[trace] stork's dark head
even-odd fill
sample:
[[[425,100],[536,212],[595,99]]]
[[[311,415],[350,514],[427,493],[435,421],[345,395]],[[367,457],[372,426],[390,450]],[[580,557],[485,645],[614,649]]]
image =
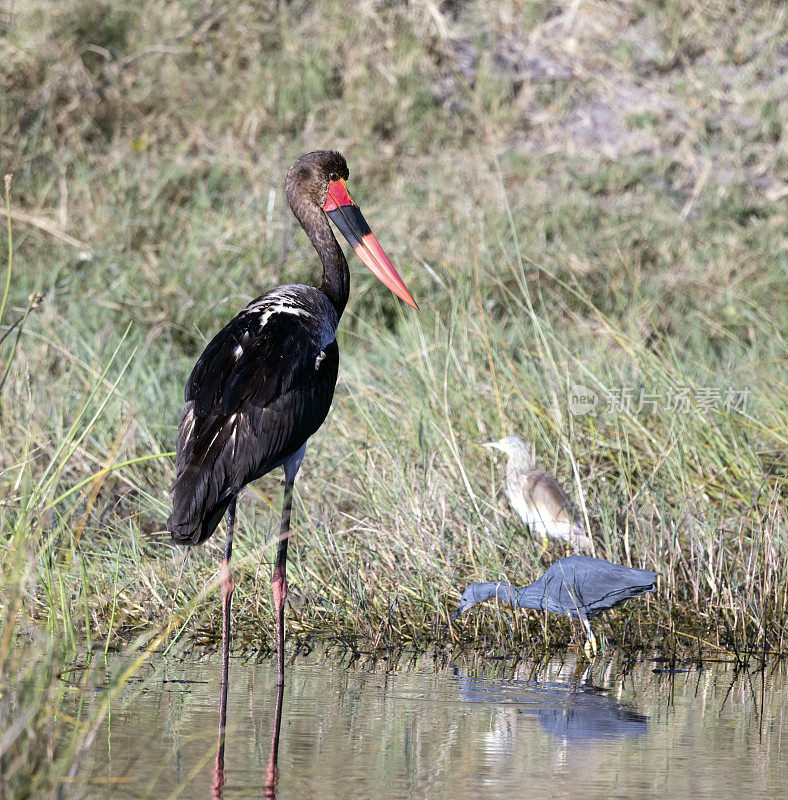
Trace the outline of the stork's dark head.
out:
[[[346,161],[340,153],[328,150],[319,150],[304,155],[298,159],[289,171],[286,180],[286,195],[293,211],[300,220],[299,209],[305,204],[322,207],[328,196],[328,189],[332,180],[348,181],[349,173]]]
[[[404,283],[385,254],[349,192],[346,182],[350,174],[344,156],[334,151],[322,150],[309,153],[298,159],[289,171],[286,180],[286,194],[291,208],[320,253],[321,247],[318,219],[324,211],[351,245],[358,256],[380,281],[399,297],[414,308],[418,308]]]

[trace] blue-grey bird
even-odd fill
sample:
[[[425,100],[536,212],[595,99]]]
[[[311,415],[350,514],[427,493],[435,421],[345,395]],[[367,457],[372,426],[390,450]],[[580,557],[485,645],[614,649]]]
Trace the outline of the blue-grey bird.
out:
[[[470,584],[463,593],[459,607],[451,619],[453,620],[476,604],[496,597],[506,603],[524,608],[567,615],[583,623],[591,649],[596,655],[597,645],[589,620],[624,601],[654,590],[657,573],[646,570],[631,568],[588,556],[567,556],[553,563],[540,578],[526,588],[518,589],[505,582],[479,582]]]
[[[563,541],[576,552],[591,551],[591,542],[578,515],[574,511],[569,497],[557,480],[551,474],[535,468],[535,454],[533,448],[518,436],[510,435],[499,440],[482,443],[485,448],[501,450],[509,456],[507,468],[506,491],[511,504],[531,531],[541,535],[543,550],[547,549],[548,537]]]

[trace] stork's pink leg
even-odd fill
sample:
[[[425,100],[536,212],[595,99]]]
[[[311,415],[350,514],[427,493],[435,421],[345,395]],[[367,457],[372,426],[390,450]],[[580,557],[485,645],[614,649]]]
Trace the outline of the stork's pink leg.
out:
[[[221,678],[220,721],[220,728],[223,735],[226,723],[226,710],[229,681],[229,656],[231,633],[231,610],[232,596],[235,588],[233,575],[226,557],[222,563],[222,655]]]
[[[286,481],[284,493],[283,509],[277,555],[273,576],[272,584],[276,623],[277,684],[281,686],[284,682],[284,646],[285,632],[284,625],[285,607],[287,596],[287,581],[286,576],[287,554],[292,506],[293,482]]]
[[[276,621],[276,645],[277,667],[277,686],[284,686],[284,623],[285,605],[287,597],[287,584],[284,568],[280,571],[278,567],[275,569],[273,581],[273,593]]]

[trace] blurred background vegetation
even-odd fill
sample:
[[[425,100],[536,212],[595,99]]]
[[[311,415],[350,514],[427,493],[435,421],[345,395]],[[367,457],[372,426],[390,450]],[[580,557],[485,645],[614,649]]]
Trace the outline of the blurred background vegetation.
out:
[[[340,330],[341,377],[329,421],[313,438],[298,486],[290,638],[320,631],[377,645],[477,637],[526,648],[567,643],[571,627],[493,608],[476,612],[459,632],[447,618],[468,580],[504,578],[523,586],[561,552],[543,558],[501,493],[504,469],[474,442],[516,432],[535,443],[538,459],[570,489],[595,535],[597,555],[660,572],[658,595],[611,618],[616,637],[631,643],[677,647],[692,633],[714,647],[785,649],[788,579],[786,575],[786,292],[785,9],[783,3],[670,0],[445,2],[337,2],[6,1],[0,8],[0,168],[10,179],[0,354],[0,604],[0,710],[16,722],[0,739],[5,791],[31,791],[29,766],[71,756],[91,726],[55,721],[65,693],[53,676],[76,656],[126,646],[152,650],[177,632],[210,643],[218,631],[218,541],[194,551],[185,562],[164,531],[183,385],[204,343],[254,296],[280,282],[316,282],[320,265],[283,198],[283,175],[299,154],[322,147],[340,150],[349,161],[351,192],[422,308],[418,314],[398,303],[358,262],[351,263],[353,290]],[[274,474],[243,495],[236,577],[237,647],[266,650],[272,640],[267,539],[277,522],[282,480]],[[606,398],[625,388],[634,391],[632,406],[572,415],[568,398],[577,383]],[[722,402],[730,389],[749,392],[746,405],[735,409]],[[672,411],[666,399],[688,388],[690,405]],[[660,397],[656,407],[637,403],[641,391]],[[704,404],[704,390],[723,400]]]

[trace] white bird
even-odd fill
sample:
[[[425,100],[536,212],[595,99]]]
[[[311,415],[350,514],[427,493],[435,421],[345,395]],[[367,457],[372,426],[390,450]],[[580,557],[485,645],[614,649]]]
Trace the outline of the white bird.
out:
[[[551,474],[535,468],[535,454],[533,448],[518,436],[510,435],[496,441],[481,443],[485,448],[501,450],[509,456],[507,470],[506,491],[511,504],[531,531],[541,534],[543,548],[547,549],[549,537],[565,542],[576,552],[592,552],[592,543],[578,515],[573,511],[570,499],[560,484]]]

